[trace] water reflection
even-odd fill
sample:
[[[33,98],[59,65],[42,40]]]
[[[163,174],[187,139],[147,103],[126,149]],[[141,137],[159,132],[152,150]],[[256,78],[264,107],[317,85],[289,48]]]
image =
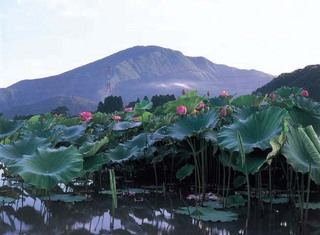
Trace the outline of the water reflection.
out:
[[[250,222],[248,230],[245,227],[247,208],[241,207],[233,210],[239,214],[239,218],[237,221],[224,223],[214,223],[197,221],[187,216],[173,213],[180,206],[185,206],[184,202],[176,195],[167,196],[169,195],[155,194],[145,195],[141,201],[141,196],[138,198],[126,196],[119,197],[119,206],[112,214],[112,200],[108,195],[98,194],[93,194],[89,201],[71,203],[55,202],[50,202],[41,200],[37,197],[29,197],[18,188],[13,189],[2,185],[1,189],[16,200],[12,202],[0,201],[0,234],[81,234],[162,234],[166,235],[181,234],[199,234],[222,235],[245,234],[266,234],[270,235],[279,234],[300,234],[297,211],[284,205],[273,205],[271,209],[268,204],[264,204],[264,208],[252,207]],[[320,214],[319,210],[310,211],[309,217],[312,222],[308,229],[306,234],[319,234],[320,230],[319,218]]]

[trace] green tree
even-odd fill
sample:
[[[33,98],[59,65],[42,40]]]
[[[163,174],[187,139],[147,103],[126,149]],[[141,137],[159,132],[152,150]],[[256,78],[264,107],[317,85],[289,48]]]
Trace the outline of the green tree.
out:
[[[65,106],[59,106],[54,109],[50,111],[52,112],[49,113],[54,114],[61,115],[61,114],[65,116],[68,114],[66,113],[70,110]]]
[[[105,97],[104,102],[99,102],[97,111],[100,112],[108,113],[112,113],[116,111],[121,111],[123,108],[123,101],[121,96],[107,96],[109,97]]]

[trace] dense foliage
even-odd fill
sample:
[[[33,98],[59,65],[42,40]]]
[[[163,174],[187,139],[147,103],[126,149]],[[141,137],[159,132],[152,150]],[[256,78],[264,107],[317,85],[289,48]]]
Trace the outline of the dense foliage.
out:
[[[319,94],[320,86],[320,65],[309,65],[302,69],[295,70],[291,73],[284,73],[280,75],[274,79],[270,82],[258,89],[254,92],[255,94],[259,93],[264,94],[268,94],[284,86],[287,87],[300,87],[310,92],[310,98],[320,102],[320,92]]]
[[[209,185],[221,190],[222,198],[226,197],[234,191],[229,189],[231,184],[236,188],[246,186],[249,196],[251,185],[261,189],[263,185],[268,185],[269,198],[273,197],[272,193],[274,187],[285,188],[292,197],[298,192],[310,192],[310,186],[316,189],[320,182],[320,104],[308,98],[308,91],[297,88],[282,87],[268,95],[246,95],[238,97],[230,96],[225,90],[217,97],[199,96],[196,91],[183,92],[183,95],[158,107],[152,113],[153,103],[144,99],[131,107],[123,107],[121,111],[108,114],[100,112],[81,112],[78,117],[70,117],[48,114],[34,116],[25,121],[10,121],[0,116],[0,161],[7,177],[15,177],[36,188],[51,191],[60,183],[71,184],[77,179],[94,180],[97,187],[103,184],[101,175],[111,169],[115,169],[115,173],[125,179],[141,177],[145,183],[165,184],[172,182],[187,182],[194,185],[195,194],[204,196]],[[275,182],[274,175],[281,175]],[[149,176],[154,170],[154,178]],[[305,201],[302,193],[302,203]],[[99,181],[95,176],[100,175]],[[250,205],[250,196],[247,201]],[[306,201],[308,206],[309,196]]]

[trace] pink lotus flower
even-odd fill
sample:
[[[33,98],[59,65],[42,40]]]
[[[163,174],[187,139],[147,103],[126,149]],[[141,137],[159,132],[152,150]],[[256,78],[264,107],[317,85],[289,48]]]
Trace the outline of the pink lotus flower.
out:
[[[137,122],[139,121],[139,118],[137,117],[132,117],[132,121]]]
[[[133,111],[133,108],[132,107],[128,107],[124,109],[124,112],[129,112]]]
[[[183,89],[181,93],[183,94],[181,95],[185,95],[186,93],[187,92]]]
[[[46,118],[42,118],[41,122],[42,120],[42,124],[43,123],[47,121]]]
[[[116,121],[117,121],[121,120],[121,116],[120,116],[114,115],[116,116],[112,116],[112,119]]]
[[[309,95],[308,91],[307,90],[303,90],[302,89],[301,94],[303,97],[308,97]]]
[[[187,108],[184,106],[178,106],[176,109],[176,113],[179,117],[180,116],[187,114]]]
[[[273,101],[275,101],[276,97],[275,93],[273,92],[272,91],[269,95],[269,98]]]
[[[220,97],[221,96],[227,97],[228,95],[227,91],[221,91],[220,93]]]
[[[205,103],[201,103],[195,108],[198,110],[200,110],[206,107]]]
[[[85,123],[86,122],[87,122],[92,119],[92,113],[90,112],[80,112],[79,115]]]
[[[227,116],[227,112],[226,108],[222,108],[220,112],[220,115],[223,117]]]
[[[294,97],[294,94],[290,94],[290,97]]]

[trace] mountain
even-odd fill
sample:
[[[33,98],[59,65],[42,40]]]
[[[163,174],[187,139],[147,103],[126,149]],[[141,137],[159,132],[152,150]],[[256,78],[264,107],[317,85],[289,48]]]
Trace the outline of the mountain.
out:
[[[257,89],[254,93],[258,93],[267,94],[283,86],[290,87],[299,87],[309,91],[309,97],[319,102],[320,102],[320,92],[319,94],[320,86],[320,64],[316,65],[309,65],[302,69],[298,69],[290,73],[284,73],[273,79],[272,81]]]
[[[6,88],[0,89],[0,111],[6,115],[6,110],[11,110],[15,107],[23,105],[32,105],[59,96],[70,96],[79,97],[98,104],[99,101],[103,101],[105,97],[110,95],[121,96],[126,105],[129,102],[145,96],[151,97],[156,94],[173,94],[179,97],[182,89],[189,90],[191,89],[198,90],[199,94],[206,94],[209,90],[213,95],[217,95],[222,90],[226,90],[231,94],[237,93],[238,95],[251,93],[253,91],[272,80],[273,76],[259,71],[239,69],[219,64],[215,64],[208,60],[202,57],[189,57],[182,54],[181,52],[156,46],[137,46],[116,53],[104,58],[61,74],[44,78],[28,80],[23,80]]]
[[[5,116],[11,118],[15,116],[20,116],[38,114],[46,113],[51,111],[59,106],[64,106],[69,108],[67,114],[71,115],[75,115],[84,110],[87,111],[97,111],[97,104],[91,101],[78,97],[72,97],[58,96],[49,99],[38,102],[34,104],[16,106],[12,108],[5,111]]]

